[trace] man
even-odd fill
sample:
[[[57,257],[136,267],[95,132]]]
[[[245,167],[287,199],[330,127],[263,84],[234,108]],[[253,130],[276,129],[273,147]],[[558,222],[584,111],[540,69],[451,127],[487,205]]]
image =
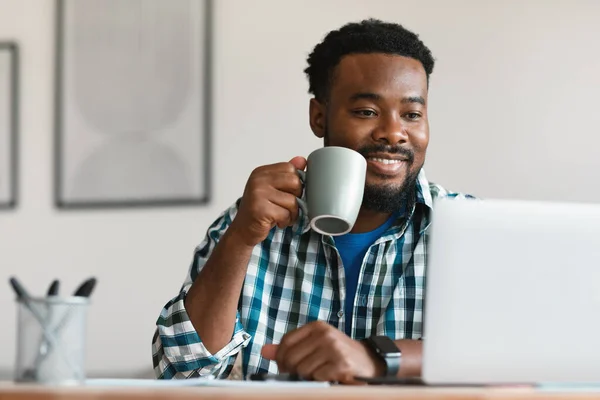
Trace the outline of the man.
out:
[[[427,249],[427,231],[434,199],[442,196],[465,197],[428,182],[422,169],[429,140],[427,108],[429,77],[435,64],[431,53],[415,34],[398,25],[370,19],[330,32],[308,57],[307,73],[311,98],[309,106],[309,124],[315,135],[324,139],[324,146],[341,146],[356,150],[367,159],[367,174],[363,204],[351,234],[333,237],[311,231],[305,217],[300,217],[296,197],[302,195],[302,185],[295,171],[307,165],[303,157],[257,168],[250,175],[242,197],[210,226],[204,240],[197,248],[189,273],[178,296],[166,304],[158,320],[153,342],[153,362],[157,378],[183,378],[211,375],[221,378],[227,377],[237,356],[241,357],[244,374],[288,372],[308,379],[354,383],[357,377],[373,377],[386,375],[419,376],[421,369],[423,302]],[[394,357],[380,357],[373,341],[391,349]]]

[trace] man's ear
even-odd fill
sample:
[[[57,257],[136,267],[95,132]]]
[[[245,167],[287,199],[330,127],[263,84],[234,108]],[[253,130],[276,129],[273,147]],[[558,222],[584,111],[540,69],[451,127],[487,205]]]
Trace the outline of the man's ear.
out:
[[[309,120],[310,126],[314,134],[319,138],[323,138],[325,134],[326,120],[326,106],[318,101],[316,98],[311,98],[309,105]]]

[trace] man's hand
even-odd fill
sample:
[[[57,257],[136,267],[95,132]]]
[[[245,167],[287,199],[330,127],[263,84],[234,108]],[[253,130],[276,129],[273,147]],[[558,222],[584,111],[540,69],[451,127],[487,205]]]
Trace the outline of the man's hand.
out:
[[[315,321],[285,335],[279,345],[267,345],[263,347],[262,352],[263,357],[276,361],[280,372],[297,374],[306,379],[311,379],[319,381],[336,381],[342,383],[359,383],[353,378],[358,377],[374,377],[383,375],[385,368],[384,363],[376,358],[364,344],[354,340],[334,327],[322,321]]]
[[[296,197],[300,197],[302,193],[302,183],[296,171],[306,168],[306,159],[302,157],[295,157],[288,162],[280,163],[258,167],[251,174],[247,182],[238,212],[229,229],[248,246],[253,246],[264,240],[272,228],[276,225],[281,228],[295,224],[299,213]]]

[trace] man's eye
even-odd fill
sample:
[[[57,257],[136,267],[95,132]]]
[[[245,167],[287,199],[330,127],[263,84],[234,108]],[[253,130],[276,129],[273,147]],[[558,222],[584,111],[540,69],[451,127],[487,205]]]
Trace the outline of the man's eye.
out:
[[[366,110],[358,110],[354,112],[357,115],[363,117],[371,117],[376,116],[376,113],[372,110],[364,109]]]
[[[416,120],[420,118],[420,114],[418,113],[408,113],[407,115],[406,113],[406,118],[410,120]]]

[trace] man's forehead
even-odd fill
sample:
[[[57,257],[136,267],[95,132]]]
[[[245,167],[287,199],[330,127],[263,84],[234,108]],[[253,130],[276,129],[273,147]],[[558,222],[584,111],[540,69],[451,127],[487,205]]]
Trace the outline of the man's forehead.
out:
[[[373,90],[402,90],[419,91],[423,94],[427,92],[427,76],[421,63],[415,59],[398,55],[393,55],[377,53],[370,53],[366,54],[352,54],[343,57],[335,68],[332,90],[337,86],[338,89]]]

